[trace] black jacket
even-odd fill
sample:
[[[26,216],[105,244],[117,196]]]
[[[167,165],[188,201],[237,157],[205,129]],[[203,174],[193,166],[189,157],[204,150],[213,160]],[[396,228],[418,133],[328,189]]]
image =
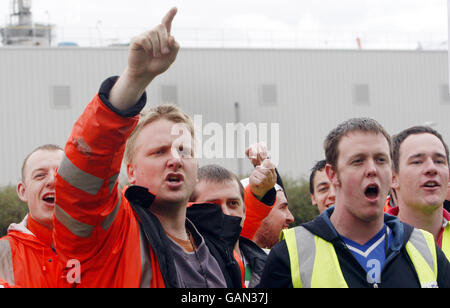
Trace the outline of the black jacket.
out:
[[[139,218],[139,222],[147,240],[147,244],[152,248],[156,255],[166,288],[180,288],[177,281],[177,276],[176,269],[168,238],[157,217],[150,212],[149,208],[154,200],[155,196],[150,193],[146,188],[138,186],[131,186],[125,191],[125,196]],[[229,248],[232,242],[235,243],[237,238],[231,233],[226,233],[226,229],[223,230],[221,241],[219,246],[218,241],[212,240],[210,235],[196,225],[197,218],[191,221],[203,237],[208,248],[213,256],[217,261],[226,281],[227,287],[232,288],[238,288],[242,286],[239,265],[233,260],[232,249],[230,254]],[[232,217],[222,221],[226,226],[237,225],[238,228],[240,223],[240,218]],[[216,224],[213,228],[219,228]]]
[[[229,287],[234,288],[242,288],[242,280],[239,266],[234,258],[233,253],[234,246],[239,236],[241,230],[240,223],[242,218],[225,215],[219,205],[213,204],[194,204],[187,209],[187,217],[196,227],[205,240],[206,244],[217,261],[223,273]]]
[[[138,186],[131,186],[126,190],[125,195],[139,219],[139,223],[147,241],[146,242],[148,246],[152,248],[157,258],[166,289],[167,288],[179,288],[177,277],[176,269],[172,253],[170,249],[170,241],[156,216],[152,214],[149,210],[150,205],[153,203],[155,196],[150,193],[146,188]]]
[[[253,288],[258,287],[267,259],[267,254],[254,242],[246,238],[241,236],[239,239],[239,245],[240,249],[250,266],[252,273],[251,279],[249,283],[248,288]]]
[[[392,231],[394,236],[394,240],[387,252],[386,261],[381,274],[381,282],[376,286],[387,288],[403,287],[406,288],[416,288],[420,287],[420,283],[412,262],[409,257],[405,247],[413,230],[412,226],[401,222],[395,217],[385,214],[385,222]],[[329,219],[334,209],[332,208],[323,213],[312,221],[302,225],[312,233],[333,244],[338,258],[341,269],[348,286],[352,288],[363,288],[374,287],[366,280],[366,272],[354,257],[335,230],[332,226]],[[269,255],[261,280],[260,287],[267,288],[277,288],[292,287],[290,263],[287,247],[285,241],[282,241],[273,247]],[[437,280],[439,287],[450,288],[450,265],[442,251],[437,247],[438,278]]]
[[[445,209],[450,212],[450,201],[446,200],[444,202],[444,209]]]
[[[240,226],[241,218],[225,215],[219,205],[215,204],[204,203],[202,204],[194,204],[187,209],[187,217],[196,227],[205,239],[211,251],[217,251],[217,255],[222,256],[218,260],[220,266],[225,265],[226,272],[233,284],[233,288],[242,288],[242,280],[239,266],[233,255],[233,250],[238,238],[240,250],[249,264],[252,271],[252,276],[249,287],[254,287],[258,285],[268,255],[255,243],[252,241],[240,236],[241,228]]]

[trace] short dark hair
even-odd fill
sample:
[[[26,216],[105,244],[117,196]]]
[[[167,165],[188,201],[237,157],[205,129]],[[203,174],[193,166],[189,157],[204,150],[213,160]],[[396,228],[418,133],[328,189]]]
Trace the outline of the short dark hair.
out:
[[[329,133],[324,142],[324,147],[327,164],[328,162],[334,170],[337,170],[337,162],[339,153],[338,148],[339,143],[343,136],[347,135],[348,133],[358,131],[367,132],[371,132],[377,134],[382,134],[386,139],[388,143],[390,152],[390,156],[392,159],[392,144],[390,136],[387,132],[376,120],[368,118],[352,118],[340,124],[334,129]]]
[[[198,169],[198,182],[204,181],[209,182],[222,183],[230,181],[236,181],[238,185],[243,202],[244,200],[244,188],[237,175],[236,175],[227,169],[219,165],[215,164],[209,164],[211,165],[206,165]],[[190,200],[192,202],[197,198],[196,193],[194,189],[194,193],[191,195]]]
[[[407,137],[411,135],[424,134],[431,134],[437,137],[442,143],[445,149],[447,162],[448,164],[449,160],[449,149],[447,145],[444,141],[441,134],[432,128],[427,126],[414,126],[400,132],[392,137],[393,147],[393,167],[394,171],[398,173],[399,169],[400,146]]]
[[[318,171],[322,171],[325,168],[326,164],[326,160],[318,160],[311,170],[311,172],[309,180],[309,189],[311,194],[314,194],[314,179],[315,175]]]
[[[60,146],[52,144],[44,144],[46,145],[42,145],[36,148],[26,156],[24,160],[22,165],[21,172],[22,182],[23,180],[24,182],[26,165],[31,155],[40,150],[53,151],[64,151]]]

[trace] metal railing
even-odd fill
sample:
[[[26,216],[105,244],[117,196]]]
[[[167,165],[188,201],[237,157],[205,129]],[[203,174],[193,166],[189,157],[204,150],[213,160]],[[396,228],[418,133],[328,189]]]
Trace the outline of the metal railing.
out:
[[[401,49],[412,50],[416,49],[437,50],[448,50],[447,33],[431,33],[373,32],[339,31],[327,32],[301,31],[281,31],[250,29],[226,29],[174,28],[172,32],[183,47],[200,48],[255,48],[330,49]],[[82,47],[97,47],[128,44],[132,37],[146,30],[142,28],[133,28],[105,27],[99,25],[95,27],[54,27],[53,32],[52,46],[56,46],[62,42],[70,42]]]

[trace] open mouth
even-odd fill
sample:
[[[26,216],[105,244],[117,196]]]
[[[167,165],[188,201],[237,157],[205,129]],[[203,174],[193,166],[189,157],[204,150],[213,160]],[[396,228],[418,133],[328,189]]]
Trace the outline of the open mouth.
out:
[[[53,193],[47,193],[49,194],[45,194],[42,199],[45,202],[50,204],[54,204],[55,202],[55,194]]]
[[[373,200],[378,198],[379,193],[379,189],[378,185],[374,184],[368,186],[367,187],[364,192],[365,196],[369,199]]]
[[[172,184],[177,184],[182,182],[184,178],[183,179],[183,175],[179,174],[171,173],[166,176],[166,181],[167,181]]]
[[[427,181],[424,185],[423,183],[423,187],[428,188],[433,188],[438,187],[440,186],[438,182],[434,181]]]

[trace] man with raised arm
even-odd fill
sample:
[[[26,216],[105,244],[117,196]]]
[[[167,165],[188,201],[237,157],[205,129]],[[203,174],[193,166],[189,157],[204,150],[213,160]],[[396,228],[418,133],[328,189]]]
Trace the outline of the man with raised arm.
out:
[[[171,34],[172,22],[177,10],[173,7],[156,28],[133,39],[130,44],[127,68],[119,78],[109,78],[102,85],[98,93],[75,124],[65,148],[65,156],[57,175],[56,186],[55,231],[54,235],[57,249],[63,260],[73,259],[79,262],[78,275],[73,268],[68,268],[67,273],[79,286],[84,287],[240,287],[241,283],[237,267],[237,284],[232,271],[227,270],[221,255],[213,254],[196,228],[186,217],[186,205],[196,183],[198,166],[193,146],[194,132],[192,119],[176,107],[168,105],[158,106],[139,119],[139,115],[146,102],[145,89],[154,78],[166,71],[175,60],[180,47]],[[119,193],[117,180],[125,150],[128,180],[132,185],[123,192]]]
[[[290,224],[294,222],[294,218],[288,207],[288,202],[280,175],[269,157],[267,147],[263,141],[250,146],[246,151],[246,155],[249,159],[255,168],[249,177],[241,181],[245,189],[246,218],[241,235],[252,240],[262,248],[269,249],[275,245],[279,240],[280,234],[282,230],[288,228]]]

